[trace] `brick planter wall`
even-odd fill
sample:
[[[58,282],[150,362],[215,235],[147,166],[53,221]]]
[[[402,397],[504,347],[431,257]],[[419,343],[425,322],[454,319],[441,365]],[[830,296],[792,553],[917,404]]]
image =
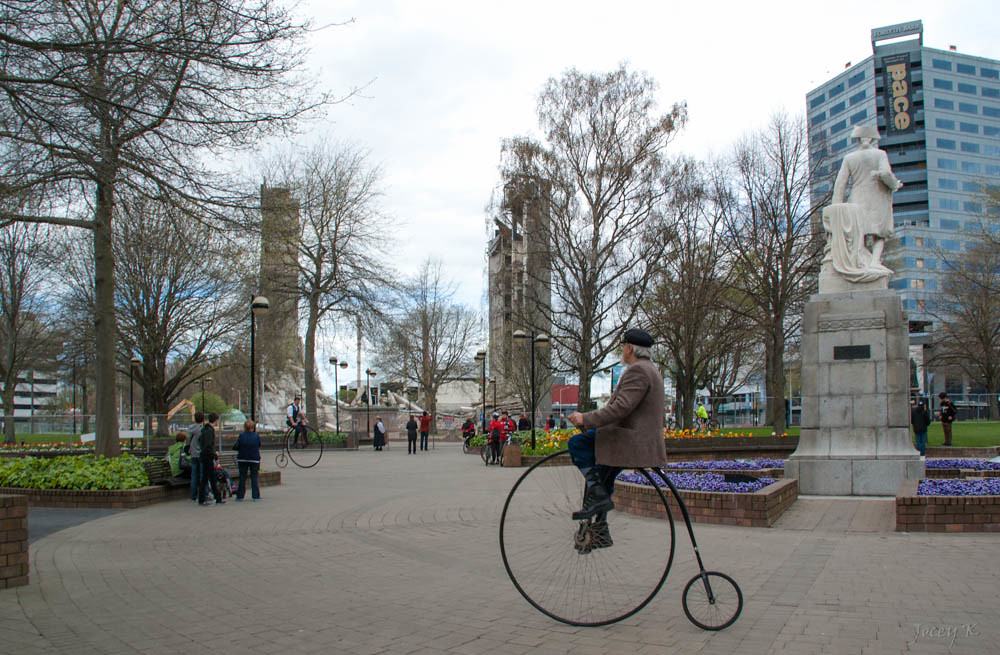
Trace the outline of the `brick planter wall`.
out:
[[[936,446],[926,448],[928,458],[959,458],[990,459],[1000,454],[1000,446],[982,447],[950,447]]]
[[[27,585],[29,580],[28,522],[28,502],[24,497],[12,495],[0,495],[0,589]]]
[[[1000,496],[917,496],[918,480],[903,480],[896,497],[896,531],[957,532],[1000,532]]]
[[[150,505],[172,499],[189,497],[190,490],[188,486],[172,487],[157,485],[128,490],[79,490],[4,488],[0,486],[0,494],[12,494],[25,498],[28,506],[37,507],[72,508],[98,508],[133,509]],[[259,486],[272,486],[281,484],[281,471],[260,471],[259,476]],[[238,477],[234,476],[234,482],[238,481]]]
[[[727,493],[721,492],[679,491],[693,521],[750,527],[770,527],[798,497],[797,479],[779,480],[755,493]],[[620,482],[616,482],[613,498],[616,509],[643,516],[658,518],[667,518],[657,491],[648,486]],[[675,499],[668,489],[663,492],[667,498],[674,520],[682,521],[683,517]]]

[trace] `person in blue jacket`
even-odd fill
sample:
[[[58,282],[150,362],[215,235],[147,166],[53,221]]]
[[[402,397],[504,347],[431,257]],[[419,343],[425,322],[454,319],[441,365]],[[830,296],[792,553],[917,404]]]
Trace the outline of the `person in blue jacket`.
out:
[[[244,424],[244,430],[238,437],[233,449],[237,451],[237,461],[239,473],[239,478],[236,496],[236,501],[242,501],[245,495],[246,487],[246,481],[248,473],[251,481],[251,492],[253,501],[260,501],[260,494],[258,476],[260,465],[260,450],[261,442],[259,434],[255,430],[256,426],[254,421],[247,419]]]

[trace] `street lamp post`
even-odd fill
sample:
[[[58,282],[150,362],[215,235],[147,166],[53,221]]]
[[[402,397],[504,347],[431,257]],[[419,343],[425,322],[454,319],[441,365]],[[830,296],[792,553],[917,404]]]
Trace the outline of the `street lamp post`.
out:
[[[338,358],[332,356],[328,359],[331,366],[332,366],[335,377],[335,394],[334,398],[335,402],[336,428],[336,432],[340,434],[339,421],[339,385],[337,372],[338,362]],[[349,364],[345,361],[339,361],[339,367],[346,369]]]
[[[269,309],[269,302],[267,298],[262,296],[256,296],[251,298],[250,325],[250,416],[251,420],[255,421],[255,329],[255,314],[258,312],[263,313]]]
[[[530,339],[530,386],[531,408],[531,447],[533,451],[536,445],[535,432],[536,397],[535,388],[535,350],[536,344],[540,347],[546,347],[549,343],[549,337],[545,334],[537,334],[533,331],[529,334],[521,330],[516,330],[512,335],[514,339],[519,340]]]
[[[74,439],[77,432],[77,410],[76,406],[77,402],[76,394],[77,390],[76,371],[76,361],[74,356],[72,367],[72,385],[73,389],[72,394],[73,428]]]
[[[475,354],[475,361],[481,363],[482,367],[482,374],[481,378],[482,382],[482,433],[486,434],[486,381],[485,371],[486,363],[486,351],[482,349]]]
[[[133,382],[133,376],[134,370],[137,366],[141,365],[142,361],[138,356],[133,355],[130,359],[129,371],[130,373],[130,414],[129,429],[130,431],[134,429],[134,405]],[[134,449],[134,438],[130,436],[130,449]]]
[[[496,378],[490,378],[489,381],[490,385],[492,385],[493,393],[493,411],[497,411],[497,383]]]
[[[369,368],[365,370],[366,376],[366,412],[367,434],[371,434],[370,413],[371,400],[370,385],[370,381],[371,377],[375,377],[377,374],[375,370]]]
[[[204,415],[205,412],[205,384],[213,382],[211,377],[205,377],[200,380],[201,388],[201,410]]]

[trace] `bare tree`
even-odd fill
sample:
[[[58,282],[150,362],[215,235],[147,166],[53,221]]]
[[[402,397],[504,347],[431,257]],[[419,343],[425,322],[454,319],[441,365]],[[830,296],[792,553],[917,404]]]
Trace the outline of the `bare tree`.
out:
[[[544,314],[551,317],[556,369],[577,372],[581,407],[588,403],[592,376],[619,346],[621,333],[635,318],[654,269],[650,264],[661,253],[661,246],[643,234],[648,223],[655,218],[665,192],[665,151],[672,137],[687,119],[684,104],[675,105],[666,113],[657,113],[655,80],[644,74],[630,72],[623,66],[606,74],[585,74],[571,68],[559,78],[550,78],[538,98],[538,119],[546,141],[540,144],[525,138],[510,139],[504,146],[505,163],[501,167],[505,180],[522,174],[546,181],[551,188],[548,200],[549,220],[544,241],[551,254],[552,301]]]
[[[36,370],[48,356],[54,339],[52,322],[44,297],[44,281],[47,274],[43,256],[46,248],[45,230],[30,225],[11,225],[0,229],[0,382],[3,386],[2,394],[5,442],[15,443],[14,400],[19,377],[28,372]]]
[[[453,301],[454,285],[443,277],[440,262],[426,260],[413,280],[403,286],[399,301],[400,309],[388,318],[384,336],[379,339],[377,361],[389,380],[393,377],[417,386],[422,403],[432,414],[436,414],[438,391],[444,383],[474,374],[475,368],[471,350],[481,337],[482,323],[478,314],[466,307]]]
[[[309,29],[276,0],[76,0],[31,2],[0,0],[0,56],[5,64],[0,79],[0,170],[4,184],[0,199],[28,190],[46,195],[48,210],[27,214],[0,203],[0,221],[43,222],[87,229],[93,232],[97,403],[97,453],[111,456],[119,453],[114,393],[115,367],[114,259],[112,221],[124,188],[137,196],[176,198],[188,203],[202,203],[203,220],[210,219],[208,200],[223,202],[232,195],[204,163],[204,155],[252,145],[261,137],[288,129],[297,118],[328,100],[314,95],[297,72],[304,57],[299,45]]]
[[[815,290],[823,242],[815,219],[822,201],[810,206],[810,189],[816,179],[819,161],[810,161],[805,121],[774,115],[766,128],[747,136],[737,143],[729,157],[721,162],[715,173],[714,194],[721,220],[727,262],[733,269],[727,277],[733,310],[754,324],[764,349],[766,394],[768,399],[766,422],[780,433],[787,427],[783,398],[785,385],[784,356],[787,340],[798,334],[803,304]]]
[[[313,423],[318,425],[317,407],[316,348],[317,335],[325,319],[335,315],[345,315],[353,319],[361,315],[370,325],[380,312],[379,294],[391,286],[391,268],[385,264],[388,242],[380,209],[382,170],[370,163],[367,153],[357,146],[322,142],[305,153],[285,153],[270,164],[268,176],[279,180],[298,202],[300,220],[296,246],[298,267],[297,287],[290,291],[299,297],[306,310],[306,329],[304,347],[305,405]]]

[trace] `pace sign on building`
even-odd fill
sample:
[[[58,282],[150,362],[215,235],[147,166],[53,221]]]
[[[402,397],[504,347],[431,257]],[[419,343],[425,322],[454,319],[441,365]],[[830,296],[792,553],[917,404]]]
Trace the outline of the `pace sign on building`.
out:
[[[912,90],[909,54],[900,54],[883,57],[886,130],[887,136],[910,133],[914,130],[915,112],[912,100]]]

